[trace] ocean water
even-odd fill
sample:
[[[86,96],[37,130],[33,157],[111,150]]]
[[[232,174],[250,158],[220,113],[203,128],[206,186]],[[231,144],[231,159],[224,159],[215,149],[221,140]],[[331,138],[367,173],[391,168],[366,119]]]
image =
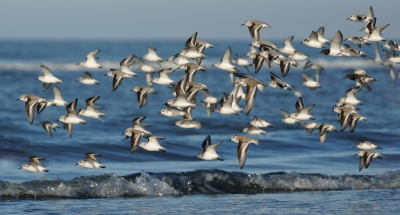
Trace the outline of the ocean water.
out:
[[[180,118],[171,118],[158,114],[167,100],[173,98],[170,87],[153,84],[158,93],[148,95],[147,107],[139,108],[135,92],[129,91],[136,86],[146,85],[144,73],[138,70],[136,64],[131,67],[140,76],[130,79],[124,79],[118,90],[112,91],[112,78],[103,75],[111,68],[118,68],[120,60],[131,54],[141,56],[146,53],[148,46],[156,47],[159,55],[165,59],[179,52],[186,41],[0,41],[0,84],[1,88],[0,137],[0,203],[7,213],[22,211],[40,214],[47,213],[76,213],[84,209],[91,213],[227,213],[231,212],[250,213],[298,213],[321,212],[342,213],[361,212],[395,212],[399,196],[400,179],[399,162],[399,119],[400,88],[398,82],[391,80],[388,67],[378,66],[362,58],[327,57],[317,54],[321,51],[293,42],[295,47],[309,56],[311,61],[320,63],[325,69],[320,76],[322,88],[311,91],[302,84],[302,70],[314,78],[314,70],[303,68],[305,61],[299,61],[299,67],[292,67],[288,75],[282,79],[302,92],[305,106],[316,104],[311,114],[316,118],[315,122],[333,124],[339,129],[336,113],[330,111],[338,99],[346,95],[346,90],[354,86],[354,82],[344,78],[346,69],[353,67],[363,68],[378,81],[371,85],[372,92],[363,88],[356,96],[362,103],[359,113],[367,117],[369,121],[360,121],[352,134],[349,130],[329,132],[325,144],[320,144],[318,130],[308,136],[303,126],[283,124],[280,109],[294,112],[297,99],[291,91],[278,90],[268,87],[262,92],[258,92],[254,108],[249,115],[222,115],[213,111],[211,119],[207,117],[205,108],[201,105],[193,111],[193,117],[202,124],[201,129],[184,129],[173,125]],[[32,126],[28,122],[23,101],[15,101],[21,94],[35,94],[49,99],[53,97],[53,87],[42,93],[42,83],[36,79],[41,74],[40,65],[45,65],[50,68],[55,76],[63,80],[62,84],[56,84],[61,89],[64,99],[69,102],[78,97],[78,108],[84,108],[84,101],[88,98],[99,94],[100,98],[96,103],[107,116],[103,118],[104,123],[97,119],[87,118],[87,125],[75,125],[71,139],[65,130],[59,128],[50,138],[38,122],[43,121],[54,121],[66,113],[65,107],[48,107],[40,114],[36,114]],[[227,48],[231,46],[233,55],[245,55],[249,50],[248,41],[210,41],[216,48],[205,50],[206,59],[202,63],[208,71],[198,71],[194,81],[203,83],[209,87],[209,93],[219,98],[233,89],[227,73],[211,65],[218,62]],[[130,153],[130,140],[121,135],[126,128],[131,127],[131,120],[140,116],[147,116],[143,123],[152,125],[148,128],[154,135],[167,137],[160,142],[168,152],[149,152],[140,148],[134,153]],[[359,157],[354,155],[359,150],[353,147],[360,139],[369,140],[383,147],[377,151],[383,155],[384,159],[374,159],[368,169],[358,170]],[[234,135],[244,135],[257,138],[261,144],[250,146],[246,163],[243,169],[239,168],[236,149],[237,144],[228,140]],[[224,141],[216,150],[225,160],[205,161],[193,157],[202,150],[201,145],[208,134],[213,142]],[[249,135],[241,131],[254,116],[262,117],[274,125],[266,135]],[[51,171],[44,173],[33,173],[17,169],[29,161],[31,155],[46,157],[42,164]],[[103,65],[103,69],[86,69],[74,64],[85,59],[86,52],[101,48],[98,62]],[[104,169],[86,169],[74,164],[84,159],[87,152],[95,152],[103,155],[97,159],[108,167]],[[270,71],[281,77],[279,67],[273,64],[270,69],[265,65],[258,73],[254,74],[254,68],[250,68],[251,75],[267,84],[270,80]],[[75,81],[87,70],[102,84],[93,86],[87,86]],[[184,74],[184,70],[178,70],[170,76],[177,82]],[[375,58],[374,47],[362,47],[369,57]],[[162,68],[178,67],[168,62],[162,62]],[[158,64],[151,64],[157,71],[161,69]],[[279,46],[283,45],[282,41],[273,41]],[[199,93],[197,102],[204,97]],[[244,108],[244,100],[238,104]],[[399,68],[395,65],[396,76]]]

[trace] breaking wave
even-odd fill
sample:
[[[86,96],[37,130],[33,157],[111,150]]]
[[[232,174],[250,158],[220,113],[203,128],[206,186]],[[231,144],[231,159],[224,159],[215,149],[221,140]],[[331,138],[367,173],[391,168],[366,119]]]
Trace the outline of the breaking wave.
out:
[[[177,173],[149,173],[143,172],[125,176],[120,176],[113,174],[106,174],[94,176],[80,177],[69,180],[37,180],[20,183],[13,183],[5,181],[0,181],[0,199],[46,199],[69,198],[115,198],[153,196],[187,195],[196,194],[250,194],[279,192],[302,191],[352,190],[381,189],[400,188],[400,171],[389,171],[379,175],[351,175],[347,174],[340,176],[332,176],[320,174],[287,173],[283,172],[249,174],[240,172],[230,172],[219,170],[198,170],[194,171]]]

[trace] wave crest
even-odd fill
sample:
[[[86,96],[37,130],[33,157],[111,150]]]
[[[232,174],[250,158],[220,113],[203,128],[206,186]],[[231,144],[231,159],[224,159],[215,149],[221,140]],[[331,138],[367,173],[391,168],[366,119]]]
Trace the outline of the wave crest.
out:
[[[248,194],[290,191],[314,191],[337,190],[355,190],[400,188],[400,171],[391,171],[378,175],[354,175],[346,174],[342,176],[332,176],[320,174],[290,173],[283,172],[250,174],[239,172],[230,172],[219,170],[198,170],[194,171],[177,173],[150,173],[142,172],[122,177],[115,174],[106,174],[95,176],[88,176],[76,178],[69,180],[37,180],[20,183],[12,183],[5,181],[0,181],[0,198],[15,198],[24,199],[39,198],[43,199],[60,198],[114,198],[148,196],[183,195],[196,194]]]

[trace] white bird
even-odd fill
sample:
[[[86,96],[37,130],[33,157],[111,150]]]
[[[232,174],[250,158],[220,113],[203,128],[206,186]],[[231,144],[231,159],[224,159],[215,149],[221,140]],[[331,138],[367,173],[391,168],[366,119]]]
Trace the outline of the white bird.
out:
[[[252,120],[251,120],[249,124],[257,127],[273,127],[273,125],[267,121],[261,118],[262,117],[254,116]]]
[[[96,61],[97,57],[94,56],[100,52],[100,48],[99,50],[95,50],[91,52],[89,52],[86,56],[86,61],[83,61],[76,64],[76,65],[80,65],[82,66],[90,69],[95,68],[102,68],[102,65],[98,64]]]
[[[34,110],[36,106],[37,108],[37,114],[41,113],[46,107],[48,102],[47,101],[46,99],[35,95],[29,94],[22,94],[17,100],[17,101],[20,100],[25,102],[25,110],[27,114],[28,119],[31,125],[33,123],[34,117]]]
[[[83,84],[88,85],[100,84],[100,82],[95,79],[93,79],[91,74],[89,72],[85,72],[83,76],[83,77],[78,78],[78,80],[76,80]]]
[[[31,163],[22,165],[19,169],[24,169],[31,172],[49,172],[49,170],[44,166],[40,163],[40,160],[45,160],[45,158],[36,156],[32,156],[30,157],[29,158],[30,162]]]
[[[144,72],[145,72],[146,76],[146,81],[148,85],[148,86],[152,86],[152,76],[155,71],[155,69],[149,65],[145,63],[140,59],[134,55],[133,56],[134,61],[139,64],[139,69]]]
[[[213,64],[213,66],[214,66],[222,70],[229,72],[229,76],[232,84],[233,84],[234,78],[234,77],[233,73],[239,71],[239,69],[233,65],[231,63],[231,49],[229,46],[228,48],[221,59],[221,61]]]
[[[312,31],[309,37],[303,40],[300,44],[304,44],[310,47],[315,48],[325,48],[325,46],[319,41],[318,36],[316,33],[317,32]]]
[[[302,76],[304,79],[305,80],[301,83],[306,86],[312,91],[316,89],[317,87],[320,88],[323,86],[318,82],[316,81],[307,74],[308,73],[302,72]]]
[[[282,109],[280,110],[282,111],[280,111],[283,117],[281,120],[283,122],[287,124],[295,124],[297,123],[301,121],[295,118],[290,117],[290,115],[286,110]]]
[[[182,64],[186,64],[190,62],[186,57],[179,54],[172,56],[167,59],[169,61],[170,61],[175,64],[179,66],[184,65]]]
[[[369,20],[374,18],[374,15],[373,10],[371,5],[369,9],[369,10],[367,14],[368,15],[358,14],[352,14],[345,20],[348,20],[358,22],[368,22]]]
[[[236,59],[232,59],[232,62],[238,65],[238,66],[242,66],[246,68],[245,69],[249,72],[248,66],[252,66],[253,64],[253,62],[251,62],[248,60],[244,58],[239,55],[238,54]]]
[[[310,116],[310,112],[315,105],[316,104],[311,105],[307,107],[305,107],[303,102],[302,97],[299,97],[295,105],[297,111],[296,113],[292,113],[291,112],[290,117],[300,120],[304,120],[315,119],[311,114]]]
[[[292,39],[293,41],[294,36],[291,36],[285,39],[284,40],[284,47],[280,48],[279,47],[279,51],[285,54],[291,55],[289,54],[295,54],[296,49],[294,48],[292,44]]]
[[[91,118],[95,118],[101,120],[103,123],[104,121],[99,117],[103,117],[107,115],[105,114],[100,112],[95,109],[100,107],[94,105],[95,101],[96,101],[101,97],[99,96],[94,96],[89,98],[84,102],[86,103],[86,107],[85,109],[81,109],[79,113],[80,115]]]
[[[375,144],[370,141],[364,140],[359,140],[361,141],[357,143],[354,147],[355,147],[365,150],[379,149],[383,149],[380,146]]]
[[[67,102],[63,99],[62,94],[59,88],[57,87],[59,86],[54,85],[53,89],[54,99],[51,99],[47,101],[47,106],[65,106],[69,103]]]
[[[353,105],[363,104],[362,103],[362,102],[355,97],[355,94],[359,92],[361,90],[361,86],[358,86],[351,88],[346,91],[346,97],[341,98],[340,97],[339,102],[344,102],[349,103]]]
[[[155,136],[149,135],[151,136],[146,136],[144,137],[148,139],[148,142],[141,142],[140,141],[139,146],[148,151],[159,151],[166,152],[166,149],[159,144],[158,140],[165,140],[166,138],[159,136]]]
[[[38,76],[38,80],[42,81],[43,83],[43,92],[47,90],[51,85],[53,83],[57,83],[61,84],[62,82],[62,80],[58,78],[53,75],[49,68],[43,65],[41,65],[41,69],[43,74],[43,76]]]
[[[170,78],[169,75],[170,74],[176,71],[177,70],[170,68],[166,68],[168,69],[163,69],[158,72],[159,76],[158,78],[153,78],[152,81],[154,83],[162,85],[169,85],[175,82],[175,81]]]
[[[127,57],[122,60],[121,59],[120,66],[120,71],[121,71],[135,77],[138,76],[137,74],[130,69],[130,65],[131,66],[135,63],[130,61],[133,59],[134,55],[131,55]]]
[[[110,71],[105,74],[108,76],[113,77],[113,85],[112,83],[113,91],[115,91],[121,84],[123,79],[126,78],[131,78],[134,76],[130,74],[128,74],[119,70],[114,69],[110,69]]]
[[[148,53],[142,56],[142,58],[143,58],[148,61],[153,62],[157,62],[161,68],[161,66],[160,62],[163,62],[163,59],[157,55],[156,50],[156,49],[152,47],[148,47]]]
[[[306,129],[307,133],[308,136],[312,134],[314,130],[315,129],[319,129],[319,128],[321,124],[313,122],[301,122],[300,125],[304,127]]]
[[[382,37],[382,32],[385,28],[389,26],[391,24],[386,24],[375,28],[376,17],[369,22],[368,23],[367,28],[369,31],[369,33],[363,35],[363,39],[373,42],[386,41],[386,39]]]
[[[211,144],[211,140],[210,135],[208,135],[202,144],[203,152],[199,152],[195,157],[197,157],[204,160],[213,160],[217,159],[221,161],[223,161],[222,157],[217,154],[216,149],[219,145],[221,145],[223,141],[220,141],[214,144]]]
[[[238,143],[237,152],[238,159],[240,168],[243,169],[244,166],[247,159],[248,154],[248,150],[251,143],[253,143],[257,145],[259,145],[259,141],[257,139],[248,137],[247,136],[235,135],[236,136],[232,136],[230,140],[234,142]]]
[[[323,26],[319,28],[316,32],[316,33],[318,37],[319,42],[323,44],[330,44],[330,41],[324,37],[324,28]]]
[[[252,125],[251,125],[248,127],[243,128],[243,130],[242,131],[247,133],[250,134],[258,135],[261,134],[265,135],[267,132],[264,130],[263,130],[256,126]]]
[[[376,152],[368,151],[360,151],[356,153],[358,154],[353,155],[356,156],[356,155],[360,156],[359,163],[359,171],[360,171],[364,168],[362,167],[368,168],[371,163],[373,158],[377,158],[382,159],[383,157],[382,155]]]
[[[106,166],[99,162],[98,161],[96,157],[97,156],[101,156],[100,154],[96,153],[86,153],[86,160],[82,160],[78,162],[75,166],[78,165],[82,166],[86,168],[106,168]]]
[[[279,77],[272,72],[270,72],[271,80],[273,80],[269,82],[268,85],[269,86],[276,89],[283,89],[292,90],[292,87],[288,84],[287,83],[282,81]]]
[[[332,56],[339,56],[340,52],[342,48],[343,35],[340,30],[334,36],[331,41],[329,49],[325,49],[320,52],[320,54],[322,54]]]
[[[251,36],[254,41],[256,41],[260,40],[260,36],[259,32],[261,28],[268,28],[272,27],[266,23],[263,22],[258,20],[248,20],[244,22],[246,23],[241,24],[244,25],[248,26],[249,31]]]
[[[153,88],[145,86],[136,86],[130,91],[134,91],[137,92],[137,98],[139,107],[141,108],[145,106],[146,106],[147,102],[147,94],[154,93],[152,94],[157,94],[157,91]]]
[[[335,131],[336,129],[333,125],[325,123],[324,123],[320,125],[319,128],[320,140],[321,144],[324,144],[325,140],[326,140],[327,134],[329,131]]]
[[[45,129],[45,130],[50,137],[52,137],[52,133],[51,130],[52,128],[55,132],[56,130],[56,128],[60,128],[60,124],[59,126],[57,123],[49,121],[42,121],[38,123]]]

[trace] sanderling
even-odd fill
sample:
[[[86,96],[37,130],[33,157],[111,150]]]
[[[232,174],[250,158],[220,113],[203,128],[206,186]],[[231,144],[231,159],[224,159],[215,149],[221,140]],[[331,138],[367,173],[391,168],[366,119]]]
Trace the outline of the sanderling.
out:
[[[351,88],[346,91],[346,95],[345,99],[344,97],[339,99],[339,102],[344,102],[349,103],[355,105],[362,104],[362,102],[360,100],[356,99],[355,94],[359,92],[361,90],[361,86],[356,86],[352,88]]]
[[[319,128],[321,124],[313,122],[301,122],[300,125],[304,127],[306,130],[308,136],[312,134],[313,133],[314,129],[319,129]]]
[[[371,43],[367,40],[363,39],[365,38],[353,36],[349,36],[345,39],[343,40],[346,41],[350,41],[357,45],[360,49],[361,47],[362,44],[369,46]]]
[[[258,20],[248,20],[244,22],[246,23],[241,24],[244,25],[248,26],[249,31],[251,36],[253,40],[258,41],[260,38],[259,32],[261,28],[270,28],[271,26],[266,23],[263,22]]]
[[[70,138],[72,136],[73,124],[86,124],[86,122],[82,117],[78,116],[78,115],[81,110],[82,109],[76,109],[78,99],[76,98],[70,103],[66,106],[67,115],[63,115],[59,117],[58,121],[60,121],[64,123],[64,129],[67,129],[67,131]]]
[[[296,50],[293,46],[292,43],[292,39],[293,41],[294,36],[291,36],[285,39],[284,40],[284,47],[280,48],[279,47],[279,51],[285,54],[294,54]]]
[[[293,53],[295,54],[289,54],[288,56],[289,58],[297,61],[306,60],[309,58],[308,56],[301,52],[297,50]]]
[[[167,59],[169,61],[170,61],[175,64],[179,66],[181,66],[182,65],[190,62],[186,57],[179,54],[172,56]]]
[[[320,140],[321,144],[324,144],[325,140],[326,140],[327,134],[329,131],[335,131],[336,129],[333,125],[325,123],[321,124],[320,124],[319,128]]]
[[[368,11],[367,15],[359,14],[352,14],[345,20],[348,20],[358,22],[368,22],[369,20],[374,18],[374,15],[373,10],[371,5]]]
[[[30,162],[31,163],[22,165],[19,169],[24,169],[31,172],[49,172],[49,170],[44,166],[40,163],[40,160],[45,160],[45,158],[36,156],[32,156],[30,157],[29,158]]]
[[[150,87],[144,86],[136,86],[130,91],[134,91],[137,92],[137,96],[138,104],[140,108],[146,106],[147,100],[147,94],[151,93],[156,94],[157,94],[157,91]]]
[[[344,119],[344,120],[341,121],[341,131],[343,131],[347,125],[350,125],[350,132],[353,132],[355,129],[358,121],[361,120],[367,121],[368,119],[362,115],[358,113],[354,110],[353,110],[349,112]]]
[[[131,66],[135,63],[130,61],[133,59],[134,55],[131,55],[127,57],[120,61],[120,71],[121,71],[128,74],[137,77],[135,76],[139,76],[137,74],[130,69],[130,65]]]
[[[69,103],[63,99],[62,94],[58,86],[54,85],[53,88],[54,99],[52,99],[48,100],[47,105],[48,106],[65,106]]]
[[[372,42],[386,41],[386,39],[382,37],[382,30],[383,30],[391,24],[380,25],[382,26],[376,27],[375,28],[376,18],[375,18],[368,22],[367,28],[369,32],[368,34],[364,34],[362,38]]]
[[[248,127],[243,128],[243,130],[241,131],[245,132],[249,134],[253,134],[257,135],[261,134],[265,135],[267,132],[264,130],[263,130],[256,126],[252,125],[251,125]]]
[[[316,104],[311,105],[307,107],[305,107],[303,102],[302,97],[299,97],[297,101],[296,102],[295,106],[297,111],[296,113],[292,113],[291,112],[290,117],[300,120],[316,119],[311,115],[309,114],[312,109],[315,105]]]
[[[163,59],[157,55],[156,50],[156,49],[152,47],[148,47],[148,53],[142,56],[142,58],[143,58],[148,61],[153,62],[157,62],[161,68],[161,66],[160,62],[163,62]]]
[[[295,124],[301,121],[295,118],[290,117],[290,115],[286,110],[282,109],[280,110],[282,111],[280,111],[283,117],[281,120],[282,121],[287,124]]]
[[[124,72],[120,71],[121,70],[110,69],[110,71],[105,74],[108,76],[113,77],[113,91],[115,91],[121,84],[123,79],[126,78],[132,78],[133,76]]]
[[[315,48],[325,48],[325,46],[319,41],[318,36],[316,33],[317,32],[312,31],[309,37],[303,40],[300,44],[304,44],[310,47]]]
[[[168,69],[163,69],[158,72],[159,76],[158,78],[153,78],[152,81],[154,83],[162,85],[169,85],[175,82],[175,81],[170,78],[169,75],[170,74],[176,71],[177,70],[170,68],[166,68]]]
[[[202,144],[203,152],[199,152],[196,156],[193,157],[197,157],[204,160],[213,160],[217,159],[221,161],[223,161],[222,157],[217,154],[216,149],[219,145],[221,145],[223,141],[220,141],[216,143],[211,145],[211,140],[210,135],[208,135]]]
[[[343,34],[339,30],[334,36],[331,41],[330,47],[329,49],[325,49],[320,52],[320,54],[322,54],[332,56],[339,56],[340,52],[342,48]]]
[[[50,121],[42,121],[38,123],[45,129],[45,130],[50,137],[52,137],[52,133],[51,130],[52,128],[55,132],[56,130],[56,128],[60,128],[60,124],[59,126],[57,123]]]
[[[315,81],[319,83],[320,77],[320,72],[324,70],[324,69],[320,64],[313,62],[309,61],[307,62],[306,62],[303,68],[305,68],[303,69],[309,68],[313,69],[316,73],[315,77],[316,75]]]
[[[239,70],[238,68],[231,64],[231,49],[229,46],[228,48],[221,59],[221,61],[213,64],[213,66],[214,66],[222,70],[224,70],[230,73],[229,76],[232,84],[233,84],[234,78],[233,74],[234,72],[238,72]]]
[[[292,87],[288,84],[287,83],[282,81],[279,77],[272,72],[270,72],[271,80],[273,80],[269,82],[268,85],[269,86],[276,89],[283,89],[292,90]]]
[[[29,94],[22,94],[17,100],[17,101],[20,100],[25,102],[25,108],[30,124],[32,124],[34,119],[34,109],[37,105],[37,114],[38,114],[44,110],[46,108],[47,104],[47,100],[41,97],[35,95]]]
[[[302,76],[304,79],[305,80],[301,83],[306,86],[312,91],[316,89],[317,87],[320,88],[322,87],[320,83],[316,81],[307,74],[308,73],[302,72]]]
[[[95,118],[101,120],[103,123],[104,121],[99,117],[103,117],[107,115],[103,113],[101,113],[95,109],[100,107],[94,105],[94,103],[100,96],[89,97],[85,102],[86,104],[86,108],[80,110],[79,114],[86,117]]]
[[[364,140],[359,140],[361,141],[357,143],[354,147],[355,147],[365,150],[379,149],[383,149],[380,146],[375,144],[370,141]]]
[[[361,85],[370,91],[371,91],[371,87],[366,83],[372,83],[377,80],[367,75],[367,73],[363,70],[355,68],[351,68],[346,70],[347,71],[354,71],[354,74],[349,74],[344,77],[347,78],[356,82],[358,87],[360,85]]]
[[[259,144],[259,141],[257,139],[248,137],[247,136],[235,135],[236,136],[232,136],[230,140],[234,142],[238,143],[237,152],[238,159],[240,168],[243,169],[244,166],[246,161],[249,147],[251,143],[253,143],[257,145]]]
[[[356,56],[365,57],[367,56],[365,52],[358,50],[355,48],[349,45],[345,44],[343,44],[345,48],[346,49],[341,49],[340,53],[339,54],[346,57],[351,57]]]
[[[159,113],[160,114],[162,114],[168,117],[178,117],[182,116],[182,110],[181,110],[177,108],[167,104],[168,103],[163,104],[167,106],[167,108],[166,109],[162,109]]]
[[[141,131],[137,130],[133,130],[129,131],[131,132],[130,141],[131,147],[131,153],[133,153],[138,149],[140,142],[141,138],[146,134]]]
[[[149,135],[151,136],[144,136],[144,138],[148,139],[148,142],[141,142],[140,141],[139,146],[148,151],[159,151],[166,152],[166,149],[159,144],[158,140],[163,140],[167,139],[165,137],[157,136],[153,136]]]
[[[252,120],[248,123],[251,125],[259,127],[273,127],[273,125],[267,121],[261,118],[262,117],[254,116]]]
[[[359,171],[361,171],[365,165],[365,168],[368,168],[371,163],[373,158],[377,158],[382,159],[383,157],[382,155],[376,152],[368,151],[359,151],[358,153],[353,156],[360,156],[359,163]]]
[[[241,66],[246,67],[244,68],[248,71],[246,72],[249,72],[248,66],[252,66],[253,64],[253,62],[251,62],[248,60],[244,58],[239,55],[237,55],[237,58],[231,60],[231,61],[239,66]]]
[[[61,84],[62,82],[62,80],[58,78],[53,75],[49,68],[43,65],[41,65],[41,70],[43,74],[43,76],[38,76],[38,80],[42,81],[43,83],[43,92],[47,90],[51,85],[53,83],[57,83]]]
[[[89,52],[86,56],[86,61],[83,61],[76,64],[76,65],[80,65],[85,67],[88,68],[102,68],[102,65],[98,64],[96,61],[97,57],[94,56],[100,52],[100,50],[95,50],[91,52]]]
[[[258,88],[261,92],[264,90],[265,86],[260,80],[257,80],[255,79],[251,76],[241,73],[234,73],[234,75],[240,78],[238,82],[239,83],[243,86],[247,87],[246,88],[246,105],[245,107],[246,111],[246,115],[248,115],[251,111],[253,108],[255,102],[257,91]]]
[[[79,80],[76,80],[83,84],[88,85],[100,84],[100,82],[95,79],[93,79],[91,74],[89,72],[85,72],[83,76],[77,79]]]
[[[323,44],[325,43],[326,44],[330,44],[330,41],[324,37],[324,28],[323,26],[319,28],[316,32],[316,33],[318,37],[319,42]]]
[[[152,76],[155,71],[155,69],[149,65],[144,62],[140,59],[134,55],[131,57],[133,58],[135,62],[139,64],[139,69],[144,72],[145,72],[146,76],[146,81],[148,85],[148,86],[152,86]]]
[[[86,168],[106,168],[106,166],[99,162],[98,161],[96,157],[97,156],[101,156],[100,154],[96,153],[86,153],[86,160],[82,160],[78,162],[75,166],[78,165],[82,166]]]

